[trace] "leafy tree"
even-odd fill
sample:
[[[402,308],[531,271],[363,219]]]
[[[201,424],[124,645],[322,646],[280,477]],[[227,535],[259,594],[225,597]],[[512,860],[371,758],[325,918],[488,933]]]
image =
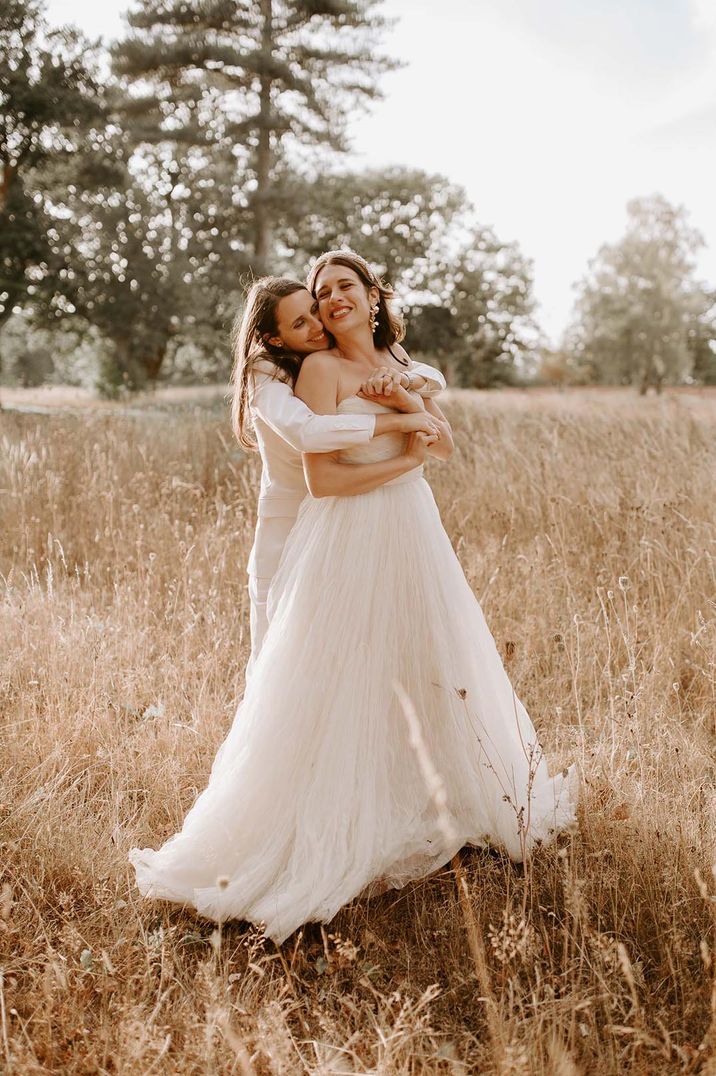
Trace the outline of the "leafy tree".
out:
[[[571,330],[571,341],[577,363],[590,371],[592,379],[603,383],[638,384],[642,394],[652,385],[659,391],[664,381],[680,382],[690,374],[693,361],[689,346],[689,333],[703,308],[703,292],[694,279],[694,256],[703,243],[701,236],[690,226],[684,209],[671,206],[662,195],[636,199],[628,204],[628,225],[624,237],[617,243],[604,245],[590,265],[590,271],[581,283],[576,322]]]
[[[406,346],[410,351],[431,357],[440,367],[446,376],[451,372],[451,367],[461,348],[455,315],[448,305],[439,305],[437,301],[412,302],[406,310],[407,326]]]
[[[533,355],[536,332],[533,320],[532,268],[514,243],[503,244],[489,228],[473,225],[453,255],[430,258],[423,267],[422,277],[413,280],[425,297],[413,305],[409,318],[408,344],[417,351],[436,355],[456,383],[464,387],[484,387],[513,382],[524,372]]]
[[[281,214],[283,225],[277,233],[277,248],[288,270],[307,263],[325,249],[349,247],[356,249],[394,285],[408,315],[408,347],[433,356],[460,385],[486,385],[514,379],[518,367],[533,346],[531,268],[514,244],[502,244],[490,229],[475,225],[473,209],[463,189],[439,175],[398,167],[357,173],[340,172],[294,178],[284,187],[287,203]]]
[[[0,11],[0,326],[27,297],[46,269],[48,223],[39,189],[44,167],[50,162],[76,155],[88,126],[102,114],[101,93],[87,41],[75,29],[48,30],[39,0],[5,0]]]
[[[55,384],[91,387],[96,384],[98,367],[106,356],[107,345],[96,330],[88,329],[79,318],[69,319],[61,326],[39,324],[29,309],[25,308],[12,316],[3,328],[2,371],[2,384]]]
[[[51,203],[54,289],[45,316],[56,323],[79,318],[113,344],[109,359],[104,363],[102,379],[106,392],[123,386],[134,389],[156,381],[168,358],[179,345],[207,327],[222,335],[230,316],[225,304],[236,284],[231,269],[230,230],[223,224],[226,212],[220,173],[208,163],[194,168],[191,187],[167,170],[160,153],[132,154],[130,141],[121,130],[96,131],[84,163],[93,176],[93,186],[72,185],[55,193]]]
[[[396,65],[376,53],[376,40],[386,21],[376,12],[377,0],[144,0],[127,16],[134,33],[114,48],[114,64],[117,74],[143,82],[149,89],[138,97],[137,107],[145,117],[141,136],[152,142],[171,141],[201,146],[210,141],[222,144],[233,156],[251,220],[251,264],[256,273],[266,272],[272,248],[271,232],[281,201],[281,166],[286,150],[318,145],[344,150],[347,119],[358,102],[377,97],[376,76]]]
[[[535,380],[537,384],[544,384],[561,388],[568,384],[574,384],[574,373],[570,360],[570,356],[565,350],[558,348],[556,349],[543,345],[540,349],[539,365],[536,371]]]
[[[327,249],[349,247],[357,250],[393,284],[406,284],[419,271],[418,266],[433,255],[433,251],[450,242],[450,236],[469,208],[465,192],[442,177],[414,169],[394,167],[356,173],[343,171],[287,179],[284,188],[285,203],[280,214],[281,226],[277,231],[277,252],[287,266],[305,265]]]
[[[716,384],[716,290],[704,289],[700,294],[697,290],[695,296],[697,315],[689,319],[687,331],[687,348],[690,356],[692,377],[698,382],[710,385]]]

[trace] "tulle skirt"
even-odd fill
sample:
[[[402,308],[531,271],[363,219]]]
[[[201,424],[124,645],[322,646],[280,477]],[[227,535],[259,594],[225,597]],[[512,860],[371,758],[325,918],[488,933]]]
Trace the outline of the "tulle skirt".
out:
[[[514,861],[522,861],[533,846],[574,825],[578,787],[574,767],[550,777],[533,724],[511,686],[494,641],[441,522],[430,487],[416,471],[365,495],[304,500],[269,595],[269,627],[231,728],[215,758],[207,786],[187,814],[181,830],[158,849],[132,849],[130,856],[142,894],[189,905],[216,922],[238,917],[261,925],[277,944],[306,921],[326,921],[372,883],[398,887],[445,864],[464,844],[501,847]]]

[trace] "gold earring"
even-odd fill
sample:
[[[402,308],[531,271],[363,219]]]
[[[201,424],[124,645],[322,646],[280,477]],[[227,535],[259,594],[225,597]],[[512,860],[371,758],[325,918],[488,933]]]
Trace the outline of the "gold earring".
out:
[[[377,317],[379,310],[379,304],[376,303],[373,307],[371,307],[369,319],[370,328],[372,333],[375,333],[377,328]]]

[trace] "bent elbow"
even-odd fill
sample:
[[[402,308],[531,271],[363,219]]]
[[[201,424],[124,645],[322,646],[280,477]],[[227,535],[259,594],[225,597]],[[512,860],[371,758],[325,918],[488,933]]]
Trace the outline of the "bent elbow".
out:
[[[330,476],[326,472],[325,456],[304,455],[304,464],[303,468],[306,485],[311,498],[319,499],[329,494],[328,484],[330,480]]]
[[[325,497],[331,495],[331,491],[328,489],[327,484],[319,480],[310,479],[307,483],[309,494],[315,499],[320,499]]]

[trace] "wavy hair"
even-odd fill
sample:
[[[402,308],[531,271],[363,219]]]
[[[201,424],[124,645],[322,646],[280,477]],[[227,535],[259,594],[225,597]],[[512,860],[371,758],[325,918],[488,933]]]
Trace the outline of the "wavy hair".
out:
[[[277,335],[277,310],[280,300],[300,290],[308,290],[305,284],[291,278],[267,276],[253,282],[248,291],[243,309],[237,313],[231,332],[232,371],[231,380],[232,387],[231,420],[233,430],[241,446],[247,449],[257,449],[256,441],[250,430],[248,407],[250,377],[257,363],[266,359],[273,365],[275,372],[273,376],[294,386],[301,366],[302,356],[269,343],[268,338]]]
[[[394,294],[392,287],[383,281],[362,256],[349,249],[327,251],[320,255],[310,270],[307,280],[307,286],[315,298],[316,279],[321,270],[330,264],[344,266],[354,271],[368,292],[371,288],[377,289],[379,294],[376,331],[373,337],[377,348],[389,348],[392,344],[400,342],[405,337],[405,329],[402,317],[392,309]],[[405,365],[409,365],[404,360],[397,359]]]

